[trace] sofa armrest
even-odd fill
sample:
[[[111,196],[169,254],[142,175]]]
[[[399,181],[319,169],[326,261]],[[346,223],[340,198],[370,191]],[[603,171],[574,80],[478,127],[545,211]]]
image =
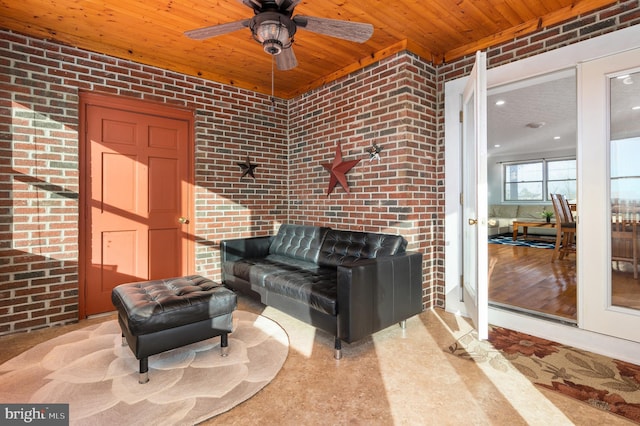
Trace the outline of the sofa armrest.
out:
[[[358,261],[338,266],[337,276],[338,338],[349,343],[358,340],[419,313],[423,310],[422,301],[422,253],[407,252],[402,254]]]
[[[224,240],[220,241],[221,262],[232,261],[238,260],[244,258],[262,258],[267,256],[269,252],[269,248],[274,237],[272,236],[262,236],[260,237],[254,237],[238,239]]]

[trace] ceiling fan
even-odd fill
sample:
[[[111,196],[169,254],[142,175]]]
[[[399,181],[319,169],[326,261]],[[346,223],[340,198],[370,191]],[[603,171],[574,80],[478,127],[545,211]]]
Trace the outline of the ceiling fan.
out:
[[[255,14],[253,18],[186,31],[184,34],[190,38],[200,40],[225,34],[247,27],[251,30],[254,39],[262,45],[265,52],[275,57],[277,67],[281,70],[289,70],[297,66],[297,60],[292,47],[293,37],[298,27],[308,31],[351,41],[362,43],[368,40],[373,32],[373,26],[370,24],[299,15],[293,16],[294,9],[301,0],[238,0],[253,10]]]

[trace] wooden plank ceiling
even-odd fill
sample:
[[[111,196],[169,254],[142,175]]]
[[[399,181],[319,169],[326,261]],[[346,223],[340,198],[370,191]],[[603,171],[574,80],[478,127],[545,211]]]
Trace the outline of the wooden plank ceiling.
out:
[[[252,37],[248,28],[204,40],[194,40],[183,35],[186,30],[251,18],[254,12],[238,0],[0,0],[0,27],[40,38],[52,39],[73,46],[256,91],[270,95],[272,88],[271,77],[272,59]],[[303,0],[296,6],[294,14],[370,23],[374,26],[374,34],[366,43],[349,42],[299,29],[295,36],[294,49],[299,65],[290,71],[275,71],[275,95],[282,98],[290,98],[400,51],[407,49],[436,65],[563,21],[616,2],[611,0]]]

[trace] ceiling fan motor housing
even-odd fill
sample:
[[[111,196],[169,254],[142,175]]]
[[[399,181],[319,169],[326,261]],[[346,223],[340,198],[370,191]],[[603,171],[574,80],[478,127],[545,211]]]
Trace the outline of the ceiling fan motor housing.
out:
[[[271,55],[277,55],[281,53],[283,49],[288,48],[291,44],[293,40],[293,36],[296,31],[296,25],[290,18],[280,13],[267,11],[258,14],[253,17],[249,23],[249,27],[255,40],[262,44],[264,51]]]

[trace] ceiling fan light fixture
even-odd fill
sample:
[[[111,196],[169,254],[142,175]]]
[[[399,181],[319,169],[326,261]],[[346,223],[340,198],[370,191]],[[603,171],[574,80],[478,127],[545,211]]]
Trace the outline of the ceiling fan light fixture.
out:
[[[259,13],[250,21],[249,25],[253,38],[262,45],[265,52],[271,55],[277,55],[281,53],[283,49],[289,48],[293,40],[293,36],[296,31],[296,27],[292,20],[288,17],[276,12],[268,12]]]
[[[290,43],[290,38],[289,33],[285,25],[277,21],[264,21],[257,26],[254,33],[254,38],[261,43],[265,52],[272,55],[277,55],[281,53],[282,49],[287,47]]]

